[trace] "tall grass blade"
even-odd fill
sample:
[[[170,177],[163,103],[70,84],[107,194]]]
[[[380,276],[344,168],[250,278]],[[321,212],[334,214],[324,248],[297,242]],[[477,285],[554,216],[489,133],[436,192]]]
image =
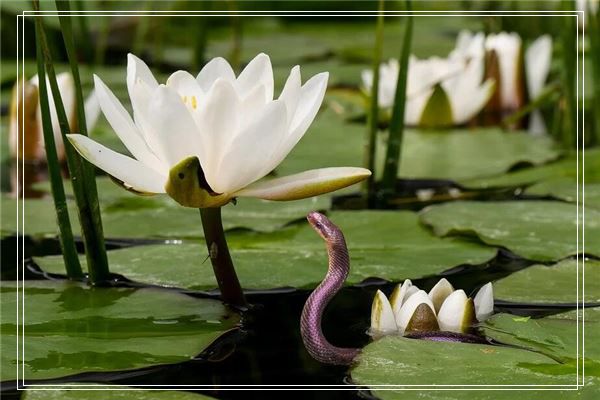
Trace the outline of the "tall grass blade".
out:
[[[391,120],[389,130],[389,135],[386,152],[380,195],[384,198],[394,193],[396,180],[401,156],[401,151],[404,129],[404,120],[409,57],[410,56],[413,27],[413,17],[410,13],[406,18],[404,35],[399,63],[399,71]],[[411,0],[406,0],[406,8],[409,13],[412,11]]]
[[[71,68],[76,93],[77,127],[70,127],[58,85],[51,55],[48,47],[41,15],[36,15],[40,25],[39,40],[46,69],[55,103],[57,115],[62,134],[69,171],[77,205],[79,218],[86,254],[90,283],[98,284],[108,279],[109,275],[108,264],[103,235],[97,191],[93,167],[85,162],[75,151],[66,137],[68,133],[76,131],[87,136],[84,106],[79,73],[74,51],[71,26],[69,16],[64,15],[59,17],[63,36]],[[68,4],[57,2],[57,10],[62,11],[69,11]]]
[[[564,24],[561,37],[562,51],[562,62],[563,66],[562,71],[563,93],[565,101],[564,117],[561,136],[561,140],[565,148],[574,148],[576,143],[577,133],[577,104],[576,85],[578,72],[577,67],[578,53],[576,32],[577,28],[576,23],[576,17],[569,15],[564,17]],[[575,2],[566,0],[562,3],[564,11],[571,11],[575,10]]]
[[[588,20],[588,30],[587,35],[590,39],[590,51],[592,72],[593,88],[592,86],[593,104],[593,123],[590,141],[590,145],[596,146],[600,145],[600,7],[596,8],[595,13],[592,9],[590,2],[587,2],[588,6],[587,12]]]
[[[55,144],[50,111],[48,91],[45,77],[46,75],[41,46],[40,34],[43,28],[41,25],[41,19],[36,18],[35,24],[36,38],[36,48],[37,68],[39,79],[39,95],[44,141],[52,195],[56,211],[58,227],[59,227],[59,239],[67,276],[71,279],[78,279],[84,277],[79,260],[72,231],[61,174],[61,169]],[[39,5],[34,1],[34,10],[39,11]]]

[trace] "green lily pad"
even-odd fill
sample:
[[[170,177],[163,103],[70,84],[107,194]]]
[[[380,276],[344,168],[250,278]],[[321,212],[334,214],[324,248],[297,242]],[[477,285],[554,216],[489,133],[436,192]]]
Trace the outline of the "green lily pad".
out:
[[[466,385],[576,385],[577,377],[575,366],[561,364],[549,357],[535,352],[507,347],[473,344],[438,342],[411,339],[395,336],[389,336],[365,346],[358,358],[356,365],[351,373],[353,381],[360,385],[371,386],[377,396],[386,399],[404,399],[406,394],[396,391],[377,390],[377,385]],[[447,398],[447,392],[428,391],[423,394],[430,398]],[[473,392],[467,398],[489,398],[489,394]]]
[[[399,176],[403,178],[420,178],[447,179],[459,181],[498,174],[505,172],[518,163],[542,164],[557,158],[560,153],[550,139],[536,137],[520,132],[504,132],[498,129],[481,128],[476,130],[436,131],[421,131],[409,130],[405,132]],[[384,155],[383,150],[378,153]]]
[[[3,381],[16,379],[18,367],[24,366],[24,373],[18,376],[27,380],[56,378],[85,372],[128,370],[154,365],[186,361],[200,353],[225,332],[235,327],[239,321],[239,317],[229,311],[218,301],[207,299],[197,299],[175,292],[156,289],[94,288],[68,281],[26,281],[18,294],[24,296],[24,328],[17,324],[17,299],[16,284],[12,282],[2,282],[2,311],[1,322],[3,351],[1,360]],[[17,332],[19,328],[19,345],[25,346],[17,365]]]
[[[532,260],[547,261],[558,260],[575,254],[582,249],[577,249],[577,206],[557,201],[526,201],[492,202],[461,201],[428,207],[421,214],[421,221],[432,227],[435,233],[440,236],[455,235],[476,236],[486,244],[505,247],[519,255]],[[600,256],[600,241],[593,239],[600,236],[600,211],[589,207],[586,211],[585,226],[586,234],[585,253]],[[581,209],[578,216],[582,218]]]
[[[600,308],[588,308],[579,311],[575,310],[559,314],[537,319],[518,317],[508,314],[496,314],[483,323],[482,328],[485,335],[500,342],[524,348],[545,354],[561,362],[568,363],[580,357],[584,357],[587,361],[595,364],[596,369],[589,372],[598,376],[600,364],[600,344],[592,334],[600,330]],[[582,335],[585,329],[585,355],[583,351],[583,344]]]
[[[86,384],[77,383],[76,390],[69,390],[67,385],[64,389],[54,387],[50,390],[41,390],[29,389],[22,395],[22,400],[129,400],[133,398],[136,400],[205,400],[214,398],[203,395],[189,392],[170,390],[141,390],[123,386],[122,388],[111,385],[100,385],[94,384],[95,390],[85,390],[80,387]]]
[[[526,188],[525,193],[529,195],[549,196],[569,202],[575,203],[578,199],[577,181],[572,178],[558,178],[545,180]],[[580,185],[579,192],[579,199],[580,203],[584,202],[586,208],[589,207],[600,209],[600,183],[587,183],[584,185]]]
[[[576,182],[578,176],[576,155],[569,155],[569,156],[555,162],[539,166],[521,169],[502,175],[486,178],[460,181],[465,186],[471,188],[482,188],[501,187],[522,186],[551,179],[564,178],[570,178],[572,182]],[[593,149],[580,152],[579,157],[580,166],[579,173],[584,175],[586,184],[593,183],[600,183],[600,150],[596,149]]]
[[[98,185],[105,238],[149,238],[172,239],[199,238],[203,237],[202,226],[198,210],[180,206],[167,196],[163,195],[149,197],[132,194],[106,179],[99,178]],[[327,209],[330,204],[330,196],[318,196],[312,198],[288,202],[274,202],[251,198],[240,199],[236,205],[230,204],[223,208],[223,223],[226,230],[240,228],[269,232],[282,227],[292,221],[305,217],[310,211]],[[24,234],[33,236],[56,235],[58,231],[53,203],[50,197],[41,199],[26,199],[24,209]],[[15,234],[17,226],[17,200],[3,195],[2,200],[2,236]],[[68,201],[72,225],[75,235],[80,233],[74,201]]]
[[[437,238],[419,224],[417,214],[406,211],[395,212],[375,211],[334,211],[328,215],[343,231],[347,240],[351,261],[351,270],[347,283],[356,284],[371,276],[394,281],[433,275],[461,264],[481,264],[493,258],[496,253],[494,249],[456,238]],[[327,269],[327,255],[324,241],[305,223],[299,226],[292,226],[272,234],[253,234],[241,233],[228,235],[232,255],[242,286],[248,289],[266,289],[290,286],[298,288],[312,288],[322,280]],[[192,244],[142,246],[108,252],[111,271],[121,274],[133,280],[163,285],[202,290],[215,288],[216,284],[204,243]],[[62,257],[57,256],[35,258],[45,272],[64,273]]]
[[[496,298],[509,301],[533,303],[557,303],[600,302],[600,281],[592,278],[600,272],[600,262],[595,260],[585,260],[585,267],[582,259],[579,263],[579,275],[577,269],[577,260],[568,259],[551,266],[535,265],[516,272],[507,277],[494,282],[494,294]],[[582,290],[577,293],[577,285],[583,282],[584,272],[586,277]]]

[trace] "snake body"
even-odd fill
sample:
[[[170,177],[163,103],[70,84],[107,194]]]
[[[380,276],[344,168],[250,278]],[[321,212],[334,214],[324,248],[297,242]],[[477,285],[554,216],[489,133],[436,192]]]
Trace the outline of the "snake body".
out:
[[[313,212],[307,216],[308,221],[318,234],[325,240],[327,247],[329,262],[327,274],[321,283],[310,295],[304,306],[301,318],[301,335],[305,346],[310,355],[318,361],[329,364],[344,365],[351,364],[355,356],[359,353],[360,349],[356,348],[343,348],[337,347],[328,342],[322,331],[321,325],[322,315],[326,306],[335,295],[342,287],[349,272],[349,256],[344,236],[340,229],[321,213]]]
[[[350,266],[349,256],[344,236],[340,229],[321,213],[312,212],[306,217],[313,228],[326,242],[329,261],[327,274],[323,280],[307,299],[302,312],[300,328],[304,345],[311,356],[322,363],[340,365],[350,365],[361,350],[357,348],[343,348],[332,345],[325,337],[322,331],[321,325],[323,313],[327,305],[342,287],[348,275]],[[487,343],[484,339],[474,335],[449,332],[441,332],[416,332],[405,336],[409,338],[445,342]]]

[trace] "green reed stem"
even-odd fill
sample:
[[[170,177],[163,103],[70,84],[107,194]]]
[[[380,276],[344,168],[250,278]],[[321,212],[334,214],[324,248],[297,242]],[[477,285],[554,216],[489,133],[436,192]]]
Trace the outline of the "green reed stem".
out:
[[[411,49],[411,45],[413,29],[413,16],[409,14],[406,18],[406,23],[399,62],[399,70],[394,103],[389,130],[389,135],[386,152],[381,189],[381,193],[384,198],[394,193],[396,180],[397,179],[401,156],[401,151],[404,129],[404,120],[409,57]],[[412,10],[411,1],[407,0],[406,7],[409,12]]]
[[[364,157],[364,166],[372,172],[371,176],[364,183],[366,190],[369,203],[374,195],[375,177],[376,141],[379,123],[379,106],[378,102],[379,94],[380,66],[382,55],[385,0],[379,0],[379,5],[378,7],[379,13],[377,17],[374,50],[372,66],[373,76],[370,97],[370,107],[368,115],[368,124],[367,139],[365,144]]]
[[[37,67],[39,79],[39,95],[43,132],[51,189],[57,217],[57,221],[59,229],[59,239],[67,276],[71,279],[79,279],[83,277],[83,273],[81,268],[73,235],[67,205],[61,173],[61,169],[57,154],[50,113],[49,99],[45,76],[46,76],[42,53],[40,35],[42,31],[41,19],[36,18],[35,24],[36,38],[36,43]],[[34,2],[34,10],[39,11],[39,3]]]
[[[48,46],[41,16],[37,15],[40,26],[39,40],[46,69],[50,84],[65,148],[66,158],[77,206],[88,267],[90,283],[98,284],[109,279],[108,262],[105,247],[95,178],[93,166],[84,162],[82,158],[76,153],[66,136],[70,132],[77,131],[69,126],[69,122],[58,85],[50,51]],[[61,29],[71,69],[76,97],[77,127],[80,134],[87,135],[83,98],[77,62],[75,55],[72,31],[69,16],[64,15],[59,17],[61,25]],[[68,11],[69,7],[66,2],[56,1],[58,11]],[[38,4],[38,0],[33,1]]]
[[[236,273],[229,251],[223,228],[220,207],[214,208],[200,208],[200,212],[203,228],[205,240],[213,269],[223,301],[228,304],[240,307],[246,307],[247,303]]]
[[[576,88],[578,49],[577,48],[575,16],[565,16],[563,30],[561,37],[562,45],[562,62],[563,66],[562,71],[563,93],[565,100],[565,115],[563,121],[561,140],[564,147],[569,149],[575,147],[576,142],[576,138],[578,134],[576,127],[577,121],[577,103]],[[575,6],[574,1],[563,1],[563,10],[573,10]]]
[[[600,8],[596,9],[596,12],[592,12],[590,3],[588,2],[588,7],[587,12],[588,18],[588,22],[587,26],[588,30],[588,36],[590,40],[590,53],[591,59],[593,87],[592,86],[593,102],[593,124],[591,132],[590,144],[596,146],[600,146]]]

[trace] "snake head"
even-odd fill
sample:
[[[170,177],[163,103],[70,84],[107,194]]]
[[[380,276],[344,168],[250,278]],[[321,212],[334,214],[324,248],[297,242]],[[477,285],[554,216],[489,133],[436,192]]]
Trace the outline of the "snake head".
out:
[[[324,215],[320,213],[316,212],[312,212],[307,215],[307,219],[313,228],[325,241],[329,242],[343,236],[339,228],[334,224]]]

